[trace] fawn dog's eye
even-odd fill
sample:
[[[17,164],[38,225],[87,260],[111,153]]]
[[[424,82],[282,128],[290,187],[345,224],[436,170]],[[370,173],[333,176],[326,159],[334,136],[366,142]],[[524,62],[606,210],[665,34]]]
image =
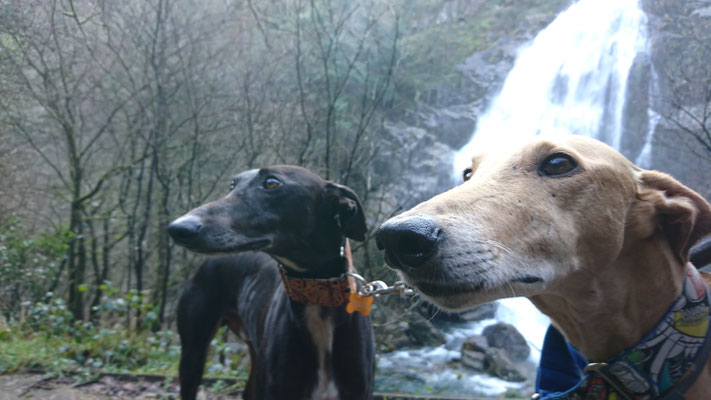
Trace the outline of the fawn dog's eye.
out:
[[[275,189],[281,185],[281,181],[274,177],[269,177],[267,178],[266,178],[262,185],[263,189],[271,190]]]
[[[472,177],[473,173],[473,172],[472,168],[466,168],[463,172],[463,181],[467,181]]]
[[[541,162],[538,167],[538,172],[541,176],[556,178],[566,176],[573,173],[579,169],[578,164],[574,158],[568,154],[559,152],[550,155]]]
[[[231,191],[232,190],[236,187],[236,182],[234,178],[233,181],[232,179],[229,186]]]

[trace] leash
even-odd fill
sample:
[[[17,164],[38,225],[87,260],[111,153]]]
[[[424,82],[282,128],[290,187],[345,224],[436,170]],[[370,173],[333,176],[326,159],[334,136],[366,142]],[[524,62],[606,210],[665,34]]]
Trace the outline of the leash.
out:
[[[346,273],[351,277],[361,283],[362,285],[358,292],[361,296],[376,297],[383,295],[389,295],[393,294],[404,295],[414,295],[414,290],[406,285],[403,281],[396,281],[391,287],[381,280],[377,280],[369,282],[357,273]]]
[[[394,286],[390,287],[384,282],[379,280],[368,282],[360,275],[354,272],[350,242],[346,239],[344,244],[341,249],[342,256],[346,258],[348,264],[348,268],[345,274],[348,278],[350,286],[350,293],[346,311],[350,314],[357,311],[366,316],[370,315],[370,310],[375,297],[382,295],[399,293],[397,294],[410,295],[415,291],[406,287],[403,281],[396,282]],[[361,283],[361,289],[357,288],[357,283]]]

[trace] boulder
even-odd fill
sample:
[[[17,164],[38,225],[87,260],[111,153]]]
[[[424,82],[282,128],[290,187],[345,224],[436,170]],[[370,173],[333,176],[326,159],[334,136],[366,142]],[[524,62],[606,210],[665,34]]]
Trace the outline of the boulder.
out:
[[[530,349],[525,339],[517,329],[510,324],[499,322],[499,323],[486,327],[482,334],[487,340],[489,347],[503,349],[509,358],[515,361],[522,361],[527,359],[530,354]]]
[[[517,382],[521,382],[526,380],[526,376],[525,371],[510,358],[505,349],[491,347],[486,337],[475,335],[467,338],[462,344],[461,351],[461,362],[464,366],[477,372],[485,372],[491,375],[508,381]]]
[[[464,366],[473,370],[477,372],[486,372],[487,370],[486,354],[481,352],[472,351],[463,349],[461,353],[461,362]]]
[[[475,336],[471,336],[464,340],[461,347],[462,351],[471,351],[476,352],[485,353],[489,347],[487,339],[483,336],[477,335],[473,335]]]
[[[486,360],[486,352],[489,347],[485,337],[479,335],[475,335],[465,339],[461,346],[461,363],[465,366],[477,372],[483,372],[487,371],[488,364]]]
[[[487,371],[490,375],[495,376],[504,380],[514,382],[522,382],[526,380],[526,375],[524,371],[511,360],[503,349],[497,348],[489,348],[486,353],[486,367]]]

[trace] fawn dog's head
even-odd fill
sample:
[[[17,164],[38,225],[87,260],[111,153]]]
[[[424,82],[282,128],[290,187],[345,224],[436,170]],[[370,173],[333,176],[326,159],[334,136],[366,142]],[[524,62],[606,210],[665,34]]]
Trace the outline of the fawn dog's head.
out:
[[[567,136],[553,140],[539,138],[505,152],[474,156],[471,167],[465,171],[463,184],[418,205],[408,211],[385,222],[376,234],[379,247],[385,250],[386,261],[431,300],[445,308],[460,309],[504,297],[537,295],[558,284],[574,271],[585,270],[595,274],[614,266],[615,261],[628,246],[657,234],[666,235],[668,252],[682,264],[686,263],[690,245],[711,231],[711,207],[702,197],[665,174],[639,169],[612,148],[596,140],[578,136]]]

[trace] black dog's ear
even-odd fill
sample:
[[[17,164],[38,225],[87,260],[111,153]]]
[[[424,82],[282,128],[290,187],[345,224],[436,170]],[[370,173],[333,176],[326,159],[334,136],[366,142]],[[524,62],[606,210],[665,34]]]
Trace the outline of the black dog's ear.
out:
[[[355,192],[345,186],[331,182],[327,182],[325,189],[328,196],[337,206],[338,218],[344,235],[349,238],[360,241],[365,240],[365,234],[367,230],[363,207]]]

